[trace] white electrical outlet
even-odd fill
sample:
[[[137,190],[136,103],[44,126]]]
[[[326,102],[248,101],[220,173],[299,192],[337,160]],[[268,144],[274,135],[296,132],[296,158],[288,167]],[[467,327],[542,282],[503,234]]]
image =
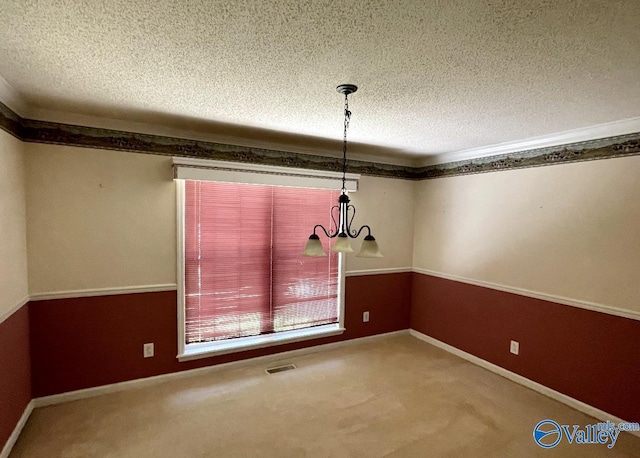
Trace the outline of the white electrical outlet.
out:
[[[510,343],[510,353],[517,355],[519,355],[519,342],[517,341],[511,340]]]
[[[363,322],[369,322],[369,311],[365,311],[364,313],[363,311]]]
[[[147,343],[143,345],[143,357],[146,358],[154,357],[154,344],[152,343]]]

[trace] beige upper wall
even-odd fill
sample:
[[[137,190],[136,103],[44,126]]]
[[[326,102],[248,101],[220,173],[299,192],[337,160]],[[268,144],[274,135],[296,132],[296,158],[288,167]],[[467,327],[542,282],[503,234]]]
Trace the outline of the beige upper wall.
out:
[[[412,263],[413,243],[413,229],[414,183],[406,180],[362,176],[359,183],[359,190],[351,195],[351,203],[357,208],[356,217],[353,224],[357,229],[363,224],[369,225],[384,257],[380,258],[359,258],[355,256],[366,233],[365,231],[352,245],[356,253],[348,254],[346,262],[347,271],[411,267]]]
[[[0,130],[0,318],[4,316],[25,299],[28,293],[27,268],[26,228],[24,158],[21,142],[6,132]]]
[[[355,226],[369,223],[385,257],[381,259],[364,259],[347,256],[347,271],[413,267],[559,296],[640,311],[640,280],[640,208],[636,200],[640,193],[640,156],[416,182],[363,176],[359,191],[351,196],[357,211]],[[148,155],[29,143],[22,145],[26,152],[29,287],[32,294],[104,288],[176,283],[175,187],[169,158]],[[14,161],[2,171],[13,170],[13,197],[2,193],[3,213],[8,202],[20,202],[19,142],[4,133],[3,161]],[[10,244],[20,272],[26,272],[26,263],[20,264],[20,242]],[[26,291],[15,269],[11,269],[12,291]],[[25,227],[19,216],[12,219],[16,226]],[[358,250],[362,238],[352,244]],[[11,210],[19,214],[19,204]]]
[[[640,189],[640,156],[423,181],[416,185],[414,247],[414,267],[532,291],[636,311],[640,311]]]
[[[29,271],[29,285],[31,294],[89,289],[167,284],[176,284],[176,242],[175,187],[172,177],[171,159],[164,157],[63,146],[25,143],[27,154],[28,259],[33,268]]]
[[[27,176],[29,281],[31,294],[176,283],[176,197],[170,158],[149,155],[30,143],[24,145],[27,151]],[[413,229],[413,183],[390,179],[362,177],[359,191],[352,196],[358,212],[355,224],[370,224],[385,256],[381,259],[364,259],[348,256],[347,269],[352,270],[406,267],[411,265]],[[353,243],[355,250],[359,249],[360,241]]]

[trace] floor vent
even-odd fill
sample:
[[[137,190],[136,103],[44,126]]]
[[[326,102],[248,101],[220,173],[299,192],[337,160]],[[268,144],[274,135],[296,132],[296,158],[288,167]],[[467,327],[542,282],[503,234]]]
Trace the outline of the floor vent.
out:
[[[296,369],[296,366],[293,364],[286,364],[288,365],[279,366],[271,368],[266,369],[267,374],[273,374],[285,371]]]

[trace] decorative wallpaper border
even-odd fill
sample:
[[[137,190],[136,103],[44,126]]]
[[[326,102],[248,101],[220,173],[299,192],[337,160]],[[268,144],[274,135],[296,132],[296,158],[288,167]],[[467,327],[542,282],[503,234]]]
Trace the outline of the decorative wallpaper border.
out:
[[[416,168],[418,180],[439,178],[525,168],[545,166],[567,163],[639,155],[640,151],[640,132],[631,134],[609,137],[557,146],[534,149],[442,164],[424,167]]]
[[[236,162],[329,171],[341,171],[341,158],[248,147],[171,137],[73,125],[22,118],[5,105],[0,102],[0,127],[23,141],[171,156]],[[640,132],[631,134],[575,143],[553,147],[549,147],[423,167],[413,167],[352,160],[348,160],[348,172],[364,175],[411,180],[421,180],[551,165],[581,161],[615,158],[640,154]]]
[[[22,125],[23,119],[4,104],[0,102],[0,128],[20,139],[23,140],[21,132]]]

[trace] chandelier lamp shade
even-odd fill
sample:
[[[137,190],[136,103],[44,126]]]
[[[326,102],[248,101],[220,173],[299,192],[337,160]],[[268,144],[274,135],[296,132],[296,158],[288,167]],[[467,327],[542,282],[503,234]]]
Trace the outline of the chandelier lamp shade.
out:
[[[330,251],[341,253],[354,252],[349,239],[357,239],[365,229],[366,234],[357,257],[374,258],[382,257],[377,242],[371,233],[371,229],[368,225],[364,225],[357,229],[351,228],[357,210],[350,202],[346,187],[347,157],[347,135],[351,114],[348,105],[348,96],[357,90],[357,86],[350,84],[342,84],[337,87],[337,92],[343,94],[345,99],[344,112],[343,150],[342,173],[342,188],[337,204],[331,208],[330,213],[333,224],[329,229],[320,224],[314,226],[313,231],[308,240],[302,256],[311,256],[315,257],[326,256],[318,232],[324,233],[327,238],[336,240]]]

